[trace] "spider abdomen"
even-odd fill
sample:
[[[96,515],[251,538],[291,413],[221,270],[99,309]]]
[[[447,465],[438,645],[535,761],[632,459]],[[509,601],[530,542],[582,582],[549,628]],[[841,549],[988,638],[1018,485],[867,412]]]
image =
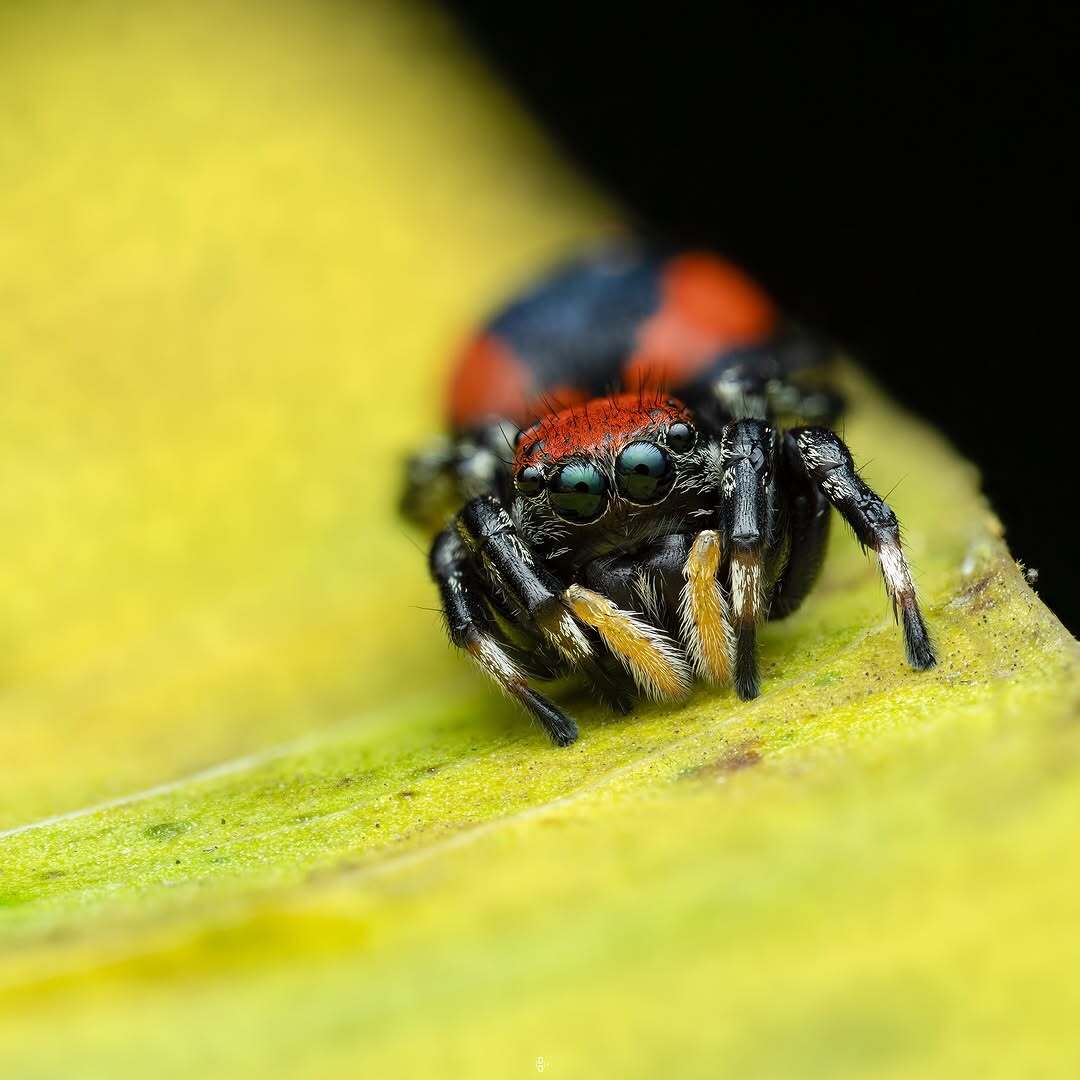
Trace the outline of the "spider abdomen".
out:
[[[623,247],[611,248],[565,265],[496,313],[461,351],[452,372],[448,401],[450,427],[458,432],[478,428],[496,418],[524,427],[544,414],[617,391],[664,388],[676,394],[733,365],[779,367],[821,359],[821,351],[804,338],[798,360],[791,352],[791,332],[768,297],[746,274],[719,256],[691,251],[662,257]]]

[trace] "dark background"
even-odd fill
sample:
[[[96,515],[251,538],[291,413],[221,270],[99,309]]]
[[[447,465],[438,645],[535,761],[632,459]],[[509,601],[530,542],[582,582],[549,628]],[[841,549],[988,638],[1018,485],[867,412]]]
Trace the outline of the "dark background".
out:
[[[887,6],[720,4],[585,5],[450,3],[466,30],[564,149],[625,205],[640,227],[665,239],[713,246],[747,267],[791,313],[842,341],[898,399],[937,424],[982,471],[989,496],[1004,521],[1013,554],[1040,571],[1039,593],[1076,633],[1080,628],[1080,599],[1075,562],[1080,550],[1072,525],[1077,469],[1068,457],[1078,421],[1074,400],[1078,350],[1073,332],[1076,280],[1077,105],[1074,22],[1064,7],[939,3],[933,10]]]

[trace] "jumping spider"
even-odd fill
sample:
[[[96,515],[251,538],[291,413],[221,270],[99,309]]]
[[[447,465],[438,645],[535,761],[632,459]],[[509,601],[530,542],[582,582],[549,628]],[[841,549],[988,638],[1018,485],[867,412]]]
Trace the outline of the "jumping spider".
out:
[[[578,737],[575,722],[528,682],[579,673],[615,708],[628,709],[636,692],[661,701],[685,695],[694,676],[733,687],[744,701],[759,694],[756,634],[760,620],[782,618],[798,608],[818,577],[827,541],[830,505],[838,510],[863,546],[877,552],[886,589],[902,622],[908,662],[919,671],[935,665],[935,653],[918,605],[895,514],[860,478],[847,448],[833,430],[843,402],[822,380],[830,353],[820,342],[781,318],[767,297],[737,269],[715,256],[688,251],[662,257],[615,247],[565,266],[498,313],[465,349],[454,374],[449,407],[452,436],[411,459],[403,508],[412,519],[438,529],[429,558],[451,639],[544,726],[554,743],[566,747]]]

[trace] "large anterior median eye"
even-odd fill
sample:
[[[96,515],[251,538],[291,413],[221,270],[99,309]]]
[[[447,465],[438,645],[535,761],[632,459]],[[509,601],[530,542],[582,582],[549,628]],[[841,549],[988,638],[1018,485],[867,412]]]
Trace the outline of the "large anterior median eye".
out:
[[[669,491],[674,480],[674,469],[670,458],[659,446],[650,442],[634,442],[625,447],[619,455],[615,464],[617,485],[620,493],[630,501],[638,503],[652,503],[661,500]]]
[[[558,470],[552,478],[549,487],[549,501],[552,508],[561,518],[570,523],[581,524],[596,520],[605,512],[607,500],[607,485],[603,476],[592,464],[571,462]]]

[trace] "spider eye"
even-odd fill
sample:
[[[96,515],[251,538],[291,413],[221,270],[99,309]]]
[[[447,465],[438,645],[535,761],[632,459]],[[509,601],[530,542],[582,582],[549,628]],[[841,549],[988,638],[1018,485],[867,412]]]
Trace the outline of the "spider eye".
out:
[[[660,501],[669,491],[674,481],[675,471],[670,457],[656,444],[649,442],[633,442],[624,448],[618,456],[615,465],[617,486],[621,494],[629,500],[638,503],[650,503]]]
[[[561,518],[570,523],[583,524],[596,520],[605,512],[607,500],[607,484],[603,476],[594,465],[583,462],[571,462],[561,467],[553,476],[549,486],[549,501],[552,508]]]
[[[525,497],[533,497],[541,493],[544,486],[544,479],[541,469],[534,465],[528,465],[519,470],[514,481],[516,490]]]
[[[693,447],[696,437],[696,431],[687,423],[679,421],[669,425],[666,434],[666,443],[669,449],[676,453],[684,453]]]

